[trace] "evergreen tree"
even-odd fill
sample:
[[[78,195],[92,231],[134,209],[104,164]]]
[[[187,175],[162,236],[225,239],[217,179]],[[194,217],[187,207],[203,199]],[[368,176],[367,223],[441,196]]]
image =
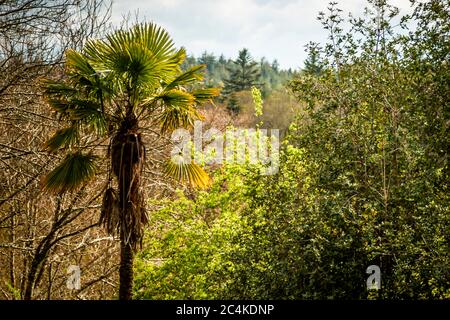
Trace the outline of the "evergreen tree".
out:
[[[219,64],[224,65],[227,63],[227,60],[223,54],[221,54],[218,60]]]
[[[230,68],[227,68],[230,74],[230,78],[224,80],[225,83],[224,94],[228,94],[234,92],[236,92],[249,89],[253,86],[260,86],[258,80],[260,76],[260,72],[258,67],[258,63],[253,60],[248,50],[244,48],[244,49],[240,51],[237,59],[233,62],[234,66]]]
[[[275,90],[281,89],[286,82],[292,78],[293,74],[292,70],[281,70],[277,61],[270,62],[264,57],[257,62],[253,62],[247,50],[247,53],[240,57],[235,61],[227,58],[222,54],[216,57],[213,53],[203,52],[201,56],[197,58],[191,55],[184,61],[181,67],[185,71],[199,64],[207,65],[204,74],[204,85],[207,87],[224,87],[226,88],[222,91],[225,100],[231,93],[243,90],[247,90],[256,84],[261,91],[264,97],[266,97]],[[243,87],[241,84],[242,73],[243,68],[245,72],[244,78],[251,79],[245,81]],[[238,85],[231,85],[226,83],[229,82],[239,82]],[[242,55],[243,50],[239,53]]]
[[[236,96],[234,93],[232,93],[228,101],[227,105],[227,109],[231,112],[235,114],[239,113],[240,109],[240,106]]]
[[[202,56],[198,59],[198,63],[206,65],[207,71],[211,75],[216,66],[216,58],[214,54],[213,53],[209,53],[206,51],[205,50],[202,54]]]
[[[304,63],[303,73],[311,75],[320,76],[323,71],[323,64],[320,60],[320,54],[319,49],[317,45],[313,43],[310,43],[307,47],[308,52],[308,56]]]
[[[277,59],[276,59],[272,62],[272,66],[271,66],[274,71],[277,72],[279,71],[279,63]]]

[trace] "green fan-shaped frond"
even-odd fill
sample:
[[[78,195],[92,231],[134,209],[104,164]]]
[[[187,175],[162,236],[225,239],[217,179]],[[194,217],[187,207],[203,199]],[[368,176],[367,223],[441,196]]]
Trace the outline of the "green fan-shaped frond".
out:
[[[96,72],[89,62],[87,58],[82,54],[72,49],[68,49],[65,54],[66,60],[66,64],[69,74],[85,75],[86,76],[94,75]]]
[[[101,76],[101,72],[95,69],[86,55],[71,49],[66,51],[66,62],[67,72],[70,77],[70,82],[78,94],[83,94],[86,96],[90,96],[98,99],[100,96],[107,97],[110,95],[110,87],[106,81],[102,81],[105,75]],[[59,89],[65,89],[59,86],[54,88],[53,92]],[[59,90],[59,95],[65,91]]]
[[[71,102],[73,103],[73,108],[69,109],[70,120],[79,121],[84,124],[93,128],[100,135],[106,132],[106,123],[105,114],[102,112],[100,104],[96,102],[88,100],[73,99]]]
[[[131,29],[131,35],[134,41],[136,41],[142,44],[149,50],[154,53],[158,57],[164,57],[169,56],[173,54],[175,50],[173,41],[170,36],[163,28],[156,25],[152,23],[143,23],[145,24],[140,24]]]
[[[168,58],[170,59],[161,59],[148,49],[140,44],[138,43],[131,43],[126,46],[126,58],[123,58],[121,62],[124,65],[117,66],[116,70],[119,70],[126,77],[124,78],[131,81],[130,86],[132,87],[136,85],[144,85],[148,87],[155,87],[159,86],[160,81],[169,77],[178,67],[179,61],[173,57]]]
[[[204,103],[210,102],[212,103],[214,97],[217,97],[220,93],[220,89],[218,88],[206,88],[204,89],[199,89],[192,91],[192,94],[196,103],[196,104],[200,105]]]
[[[67,154],[63,161],[45,177],[43,183],[46,190],[50,192],[62,192],[71,191],[77,188],[94,176],[96,171],[95,156],[88,154],[83,154],[80,152],[76,152]]]
[[[68,84],[47,79],[43,79],[41,83],[42,86],[44,90],[44,94],[48,97],[58,98],[75,96],[78,92],[78,90]]]
[[[165,166],[165,173],[175,179],[183,183],[188,183],[192,186],[202,189],[207,188],[210,184],[210,178],[206,172],[198,165],[193,162],[187,164],[185,163],[177,163],[171,160],[168,160]]]
[[[194,97],[188,92],[176,89],[172,89],[164,92],[156,98],[162,101],[164,105],[169,106],[175,105],[180,106],[189,106],[193,104],[194,102]]]
[[[165,108],[164,112],[158,117],[161,123],[161,133],[170,132],[179,128],[189,128],[193,125],[195,120],[200,120],[204,118],[199,114],[195,108],[191,106],[187,107],[177,106],[172,106]]]
[[[202,119],[202,117],[198,112],[194,106],[195,102],[194,96],[187,92],[176,89],[172,89],[158,96],[156,99],[162,103],[163,107],[163,111],[159,117],[162,132],[168,132],[182,127],[184,128],[191,127],[196,119]]]
[[[135,85],[144,85],[148,87],[155,87],[159,86],[160,81],[167,81],[180,71],[180,65],[185,58],[186,54],[184,49],[175,50],[173,42],[165,30],[153,24],[140,24],[127,31],[123,30],[119,30],[109,35],[103,40],[90,40],[85,47],[84,52],[89,61],[98,72],[109,72],[111,80],[122,82],[121,88],[129,88]]]
[[[87,119],[91,117],[97,117],[101,116],[102,110],[101,112],[101,107],[97,102],[89,100],[77,99],[73,99],[68,102],[70,104],[70,108],[67,109],[70,114],[70,120],[83,120]]]
[[[85,125],[94,129],[98,134],[102,134],[106,132],[106,122],[105,115],[102,111],[100,103],[94,101],[74,98],[72,99],[55,99],[51,98],[47,101],[53,109],[58,112],[63,119]]]
[[[55,134],[47,141],[46,145],[46,149],[53,152],[62,147],[66,147],[74,144],[78,141],[79,137],[78,131],[76,126],[72,126],[70,127],[61,129],[55,132]]]
[[[201,72],[205,67],[205,65],[197,65],[199,66],[195,66],[184,72],[179,75],[164,87],[166,88],[164,89],[169,90],[174,89],[178,87],[179,86],[183,86],[194,83],[198,81],[201,81],[204,77],[204,76]]]
[[[46,99],[51,108],[58,113],[62,117],[67,117],[68,115],[68,111],[71,107],[72,105],[67,99],[63,98],[56,98],[50,97]]]

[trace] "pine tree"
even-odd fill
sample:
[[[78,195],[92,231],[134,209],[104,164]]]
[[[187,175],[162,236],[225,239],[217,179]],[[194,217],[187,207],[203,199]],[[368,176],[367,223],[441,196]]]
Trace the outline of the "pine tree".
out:
[[[227,60],[223,54],[221,54],[218,60],[219,64],[225,65],[227,62]]]
[[[274,71],[277,72],[279,71],[279,63],[277,59],[276,59],[272,62],[272,66],[271,66]]]
[[[217,63],[215,55],[211,53],[211,54],[206,51],[205,50],[202,54],[202,56],[198,59],[198,63],[206,65],[206,68],[209,74],[213,74],[212,73],[216,66],[216,62]]]
[[[304,63],[303,73],[311,75],[318,76],[323,72],[323,64],[320,60],[320,56],[319,49],[316,45],[312,44],[311,43],[308,47],[308,56]]]
[[[240,106],[236,96],[233,92],[228,100],[227,107],[227,109],[230,111],[235,114],[238,114],[240,110]]]
[[[230,78],[225,80],[225,87],[223,93],[227,95],[233,92],[238,92],[244,90],[249,90],[253,86],[259,86],[261,85],[258,81],[260,74],[257,62],[253,61],[248,49],[244,49],[240,51],[237,59],[232,63],[234,64],[232,68],[227,68],[230,74]]]

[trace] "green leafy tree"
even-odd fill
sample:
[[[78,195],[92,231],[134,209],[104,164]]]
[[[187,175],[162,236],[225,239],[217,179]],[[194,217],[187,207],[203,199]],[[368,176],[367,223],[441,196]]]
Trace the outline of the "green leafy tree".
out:
[[[279,172],[271,176],[261,176],[257,168],[247,165],[226,165],[215,172],[215,182],[209,191],[197,194],[195,199],[188,199],[183,195],[158,210],[157,227],[149,231],[146,248],[139,262],[137,294],[142,298],[279,299],[444,299],[450,298],[449,247],[450,208],[449,177],[449,67],[448,63],[449,41],[450,1],[433,0],[414,4],[412,16],[404,17],[403,21],[411,20],[417,28],[408,33],[395,34],[391,26],[398,11],[383,1],[370,1],[364,18],[352,19],[352,30],[345,32],[336,27],[340,11],[331,5],[329,13],[321,16],[325,26],[332,26],[333,36],[324,48],[324,70],[320,75],[300,74],[288,85],[293,94],[305,107],[291,126],[281,151]],[[376,292],[367,291],[367,266],[377,264],[382,271],[382,288]],[[158,264],[148,264],[149,259],[162,258]]]
[[[57,131],[47,144],[49,151],[65,151],[65,156],[61,163],[45,177],[44,183],[47,190],[60,193],[74,190],[98,174],[98,161],[105,159],[105,153],[97,147],[103,141],[107,141],[109,145],[106,157],[108,163],[108,185],[104,195],[100,221],[109,233],[120,236],[121,251],[119,299],[131,299],[134,255],[142,239],[144,227],[148,222],[141,184],[146,155],[146,150],[142,137],[142,128],[148,125],[150,119],[159,124],[162,135],[178,128],[191,126],[193,121],[200,118],[195,107],[218,95],[218,89],[200,89],[190,90],[190,86],[202,79],[202,66],[195,66],[182,73],[180,66],[186,57],[184,49],[176,49],[167,32],[154,24],[141,24],[126,30],[119,30],[107,35],[104,40],[90,40],[81,52],[68,50],[66,54],[66,77],[60,81],[45,81],[45,92],[50,105],[68,126]],[[186,164],[169,161],[166,167],[167,173],[197,186],[205,186],[208,182],[208,175],[195,163]]]

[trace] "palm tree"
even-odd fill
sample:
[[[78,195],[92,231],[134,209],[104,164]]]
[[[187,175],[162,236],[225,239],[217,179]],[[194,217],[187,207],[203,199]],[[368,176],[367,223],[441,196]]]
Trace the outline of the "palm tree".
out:
[[[175,49],[173,42],[165,30],[153,24],[139,24],[127,30],[120,29],[108,35],[102,40],[90,40],[81,52],[70,50],[66,51],[66,66],[64,79],[59,81],[44,80],[45,94],[50,105],[68,126],[59,130],[48,140],[47,147],[50,152],[65,151],[65,158],[44,178],[44,187],[50,192],[61,193],[77,189],[96,174],[99,161],[105,158],[110,160],[108,185],[105,189],[100,221],[109,233],[120,237],[121,256],[119,300],[131,300],[134,254],[142,240],[147,218],[141,184],[146,155],[141,126],[148,118],[159,122],[162,135],[180,127],[190,127],[196,119],[202,118],[195,108],[220,94],[217,88],[193,89],[202,78],[202,65],[196,66],[182,73],[180,66],[186,56],[185,49]],[[195,163],[178,163],[168,160],[166,172],[193,185],[203,187],[208,184],[209,176]],[[108,152],[102,154],[92,141],[93,136],[109,143]]]

